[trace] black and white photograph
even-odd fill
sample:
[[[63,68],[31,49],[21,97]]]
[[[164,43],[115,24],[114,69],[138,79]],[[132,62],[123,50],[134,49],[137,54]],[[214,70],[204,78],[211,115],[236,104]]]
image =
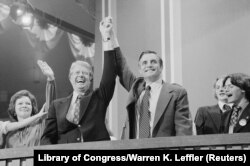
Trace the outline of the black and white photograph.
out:
[[[139,165],[143,164],[176,165],[228,165],[232,164],[242,165],[250,162],[250,110],[250,0],[0,0],[0,166],[73,165],[103,165]]]

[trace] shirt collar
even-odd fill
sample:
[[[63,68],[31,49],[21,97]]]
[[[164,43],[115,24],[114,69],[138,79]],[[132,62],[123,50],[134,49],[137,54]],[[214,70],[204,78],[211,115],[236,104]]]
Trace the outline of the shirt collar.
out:
[[[146,88],[148,86],[152,87],[150,88],[153,89],[161,87],[163,82],[162,78],[160,78],[156,81],[151,83],[152,82],[148,83],[150,82],[146,82]]]
[[[73,92],[72,101],[74,101],[75,102],[79,94],[80,95],[79,93],[78,93],[74,91]],[[84,96],[84,92],[83,94],[81,94],[83,96]]]
[[[232,109],[233,105],[232,103],[227,103],[220,101],[218,101],[218,104],[221,111],[222,109],[222,113],[223,112],[227,111],[223,108],[225,104],[229,105]]]

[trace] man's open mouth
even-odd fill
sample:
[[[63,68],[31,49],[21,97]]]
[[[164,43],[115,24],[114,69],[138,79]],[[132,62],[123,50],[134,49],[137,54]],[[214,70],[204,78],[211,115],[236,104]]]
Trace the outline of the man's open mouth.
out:
[[[76,79],[76,83],[85,83],[86,81],[86,79],[81,79],[83,78],[79,79]]]

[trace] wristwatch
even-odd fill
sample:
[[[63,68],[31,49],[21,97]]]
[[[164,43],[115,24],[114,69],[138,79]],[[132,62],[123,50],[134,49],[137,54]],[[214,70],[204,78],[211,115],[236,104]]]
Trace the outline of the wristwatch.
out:
[[[107,38],[103,38],[103,42],[108,42],[110,39],[110,37],[105,37]]]

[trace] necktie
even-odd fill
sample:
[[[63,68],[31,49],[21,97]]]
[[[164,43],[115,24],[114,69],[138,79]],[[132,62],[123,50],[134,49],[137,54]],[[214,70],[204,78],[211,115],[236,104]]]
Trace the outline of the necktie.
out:
[[[140,108],[140,112],[139,127],[139,138],[148,138],[150,135],[150,124],[149,122],[150,118],[149,105],[150,91],[151,87],[149,86],[147,86],[145,90],[145,93],[142,100]]]
[[[79,123],[79,119],[80,105],[80,101],[82,97],[83,96],[79,95],[78,96],[75,102],[73,107],[74,111],[73,123],[78,124]]]
[[[225,104],[224,103],[223,109],[227,111],[230,111],[231,109],[231,107],[229,105]]]
[[[230,121],[230,127],[232,125],[233,126],[237,123],[239,110],[242,108],[235,106],[233,106],[233,110]]]

